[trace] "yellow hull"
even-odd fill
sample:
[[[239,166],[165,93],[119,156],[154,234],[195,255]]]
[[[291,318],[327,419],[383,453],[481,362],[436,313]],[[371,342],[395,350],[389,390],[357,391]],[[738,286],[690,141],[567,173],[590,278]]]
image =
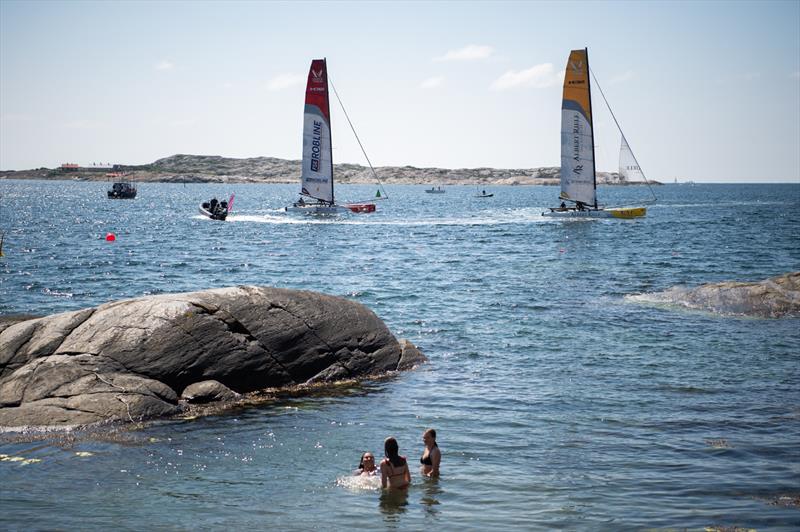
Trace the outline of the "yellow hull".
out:
[[[630,219],[640,217],[644,217],[646,214],[646,207],[632,207],[630,208],[614,208],[606,209],[606,212],[608,212],[615,218]]]

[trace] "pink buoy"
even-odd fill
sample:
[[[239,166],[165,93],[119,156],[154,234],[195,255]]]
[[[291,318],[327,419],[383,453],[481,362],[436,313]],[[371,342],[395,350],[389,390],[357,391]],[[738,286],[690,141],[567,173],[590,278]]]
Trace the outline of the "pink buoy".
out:
[[[111,242],[115,241],[116,239],[116,237],[114,233],[108,232],[105,237],[106,241]]]

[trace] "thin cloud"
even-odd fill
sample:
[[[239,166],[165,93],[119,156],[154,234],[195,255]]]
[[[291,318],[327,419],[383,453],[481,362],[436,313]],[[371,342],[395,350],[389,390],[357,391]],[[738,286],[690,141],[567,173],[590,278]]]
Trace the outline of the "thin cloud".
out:
[[[63,127],[69,129],[83,130],[90,129],[95,129],[101,127],[102,123],[93,120],[83,119],[79,119],[68,122],[62,124]]]
[[[197,120],[193,119],[176,119],[167,121],[167,126],[174,128],[179,128],[192,127],[198,124]]]
[[[423,89],[431,89],[439,87],[443,85],[445,78],[444,76],[436,76],[427,79],[422,82],[419,87]]]
[[[625,72],[614,77],[609,80],[608,84],[611,85],[622,83],[635,79],[636,75],[633,71],[629,70]]]
[[[171,62],[167,60],[163,60],[161,61],[155,65],[155,69],[161,71],[166,71],[171,70],[174,68],[174,64]]]
[[[268,90],[275,91],[281,90],[302,84],[304,77],[296,74],[281,74],[268,81],[267,86]]]
[[[563,74],[556,72],[552,63],[544,63],[525,70],[517,71],[509,70],[490,84],[490,90],[500,91],[518,88],[545,88],[558,85],[563,77]]]
[[[442,56],[434,58],[434,61],[466,61],[484,59],[490,57],[494,51],[493,47],[485,45],[468,45],[468,46],[455,50],[450,50]]]

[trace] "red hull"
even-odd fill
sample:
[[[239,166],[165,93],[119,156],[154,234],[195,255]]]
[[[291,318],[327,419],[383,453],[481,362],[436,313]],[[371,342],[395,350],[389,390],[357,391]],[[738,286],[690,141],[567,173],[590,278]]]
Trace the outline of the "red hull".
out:
[[[363,203],[361,204],[349,204],[345,205],[348,209],[355,213],[371,213],[376,211],[376,205],[371,203]]]

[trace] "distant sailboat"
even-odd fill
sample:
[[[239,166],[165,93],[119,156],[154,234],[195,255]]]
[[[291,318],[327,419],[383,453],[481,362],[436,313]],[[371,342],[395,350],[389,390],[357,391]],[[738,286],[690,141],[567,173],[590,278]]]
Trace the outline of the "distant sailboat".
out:
[[[549,217],[611,218],[633,218],[646,216],[646,207],[622,207],[606,208],[598,204],[596,193],[596,178],[593,121],[592,115],[590,74],[587,49],[571,51],[565,73],[563,90],[561,140],[561,206],[553,208],[542,214]],[[620,176],[627,178],[640,178],[647,182],[623,133],[620,154]]]
[[[286,212],[309,214],[326,215],[350,212],[363,213],[375,212],[377,206],[371,201],[341,204],[335,203],[334,188],[334,176],[329,96],[329,82],[327,70],[326,59],[314,59],[311,64],[307,83],[304,116],[303,151],[300,198],[292,205],[285,208]],[[387,194],[381,196],[379,189],[376,199],[385,199]],[[370,162],[370,168],[377,179],[375,172]]]

